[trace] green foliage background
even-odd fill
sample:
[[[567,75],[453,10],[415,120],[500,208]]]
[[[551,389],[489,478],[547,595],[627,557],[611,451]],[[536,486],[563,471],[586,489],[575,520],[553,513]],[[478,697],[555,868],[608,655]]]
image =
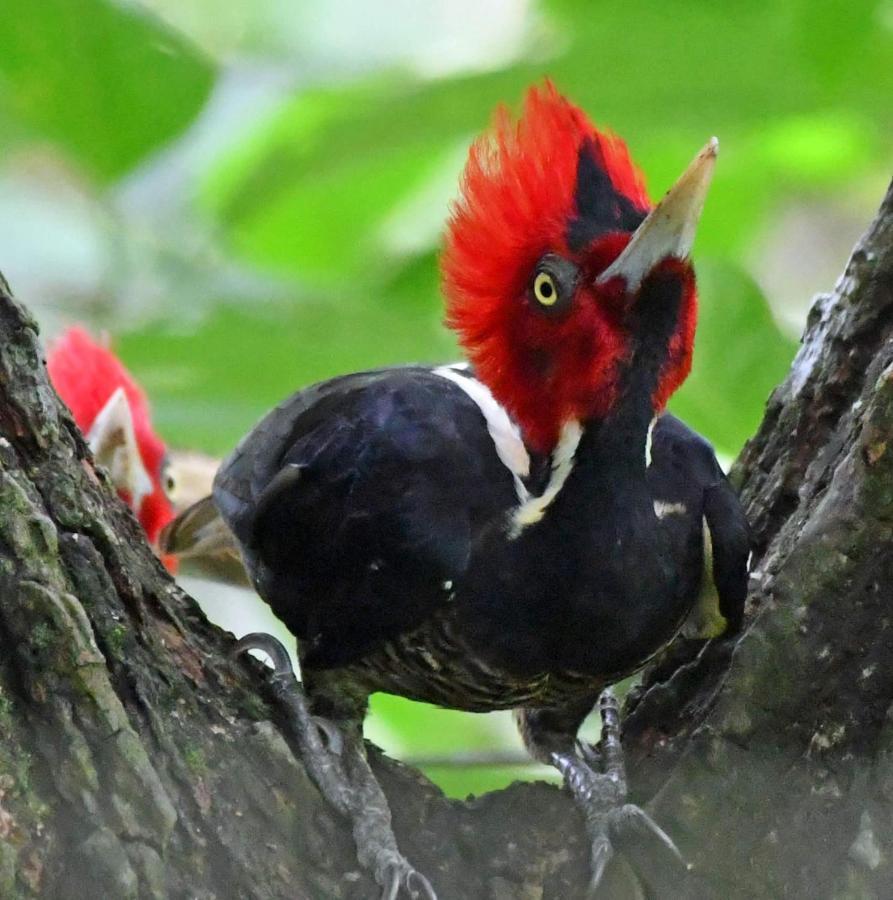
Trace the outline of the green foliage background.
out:
[[[887,0],[752,2],[517,0],[442,2],[235,3],[195,0],[116,3],[109,0],[7,0],[0,43],[0,266],[21,298],[36,308],[48,334],[77,319],[113,333],[119,350],[152,397],[158,428],[171,445],[224,453],[269,406],[297,387],[345,371],[389,363],[451,359],[457,350],[439,320],[437,241],[468,142],[485,124],[498,101],[517,105],[527,85],[547,75],[600,122],[625,136],[658,196],[711,134],[720,135],[723,150],[696,247],[703,306],[694,373],[672,406],[731,458],[759,421],[764,401],[789,364],[809,293],[832,277],[881,194],[890,170],[893,96],[893,5]],[[507,722],[428,710],[385,697],[375,704],[374,737],[403,755],[486,748],[503,739]],[[431,769],[456,794],[502,783],[506,769]]]

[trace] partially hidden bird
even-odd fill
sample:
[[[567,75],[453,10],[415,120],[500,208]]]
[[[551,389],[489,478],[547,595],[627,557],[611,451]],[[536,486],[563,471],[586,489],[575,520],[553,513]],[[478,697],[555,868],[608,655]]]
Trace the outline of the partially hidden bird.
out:
[[[500,107],[488,132],[473,143],[447,228],[441,264],[447,323],[457,334],[468,359],[459,364],[401,366],[345,375],[302,389],[276,407],[245,437],[217,472],[212,495],[182,514],[165,532],[168,551],[188,553],[197,546],[237,548],[254,588],[296,637],[303,683],[296,682],[283,647],[264,634],[244,637],[238,649],[263,649],[273,658],[276,684],[306,766],[327,799],[353,822],[358,855],[390,899],[403,892],[435,897],[434,885],[399,852],[386,800],[367,762],[361,729],[370,693],[381,691],[464,711],[514,710],[523,741],[533,757],[558,769],[583,812],[591,845],[591,892],[596,892],[624,822],[649,833],[676,853],[672,840],[640,808],[627,803],[617,704],[606,688],[645,666],[683,630],[704,638],[741,627],[747,585],[748,527],[740,505],[708,442],[664,409],[690,371],[697,314],[696,282],[690,252],[719,147],[712,138],[662,200],[654,206],[622,139],[596,126],[548,81],[530,88],[519,117]],[[603,728],[599,752],[577,742],[578,728],[600,699]]]
[[[151,545],[156,546],[161,530],[175,515],[170,496],[175,488],[174,477],[169,468],[167,448],[153,427],[148,401],[144,392],[122,362],[108,346],[92,337],[82,326],[72,326],[51,343],[47,357],[48,374],[57,393],[70,410],[77,425],[84,435],[96,463],[105,467],[119,496],[130,507],[142,526]],[[172,557],[167,564],[175,565]]]

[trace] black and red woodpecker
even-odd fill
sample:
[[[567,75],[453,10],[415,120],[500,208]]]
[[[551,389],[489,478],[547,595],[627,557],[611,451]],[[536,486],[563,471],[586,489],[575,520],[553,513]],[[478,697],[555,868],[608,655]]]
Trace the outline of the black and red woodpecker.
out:
[[[222,465],[210,498],[185,515],[167,535],[173,550],[231,532],[255,588],[298,639],[304,695],[281,657],[277,679],[301,738],[306,763],[329,800],[354,821],[359,855],[391,898],[400,890],[434,892],[396,849],[386,802],[365,761],[360,729],[369,695],[378,690],[465,711],[515,709],[524,741],[535,758],[558,767],[584,811],[592,840],[593,888],[612,852],[610,839],[625,793],[614,702],[605,697],[602,766],[578,748],[576,730],[606,687],[643,666],[694,619],[711,635],[740,625],[747,581],[748,526],[709,444],[663,408],[690,370],[697,304],[690,250],[718,148],[710,141],[663,200],[653,207],[622,140],[597,129],[548,83],[530,90],[519,121],[499,110],[492,130],[473,145],[448,230],[442,264],[448,324],[457,331],[469,362],[439,367],[409,366],[346,375],[299,391],[267,415]],[[624,806],[623,816],[637,818],[663,840],[668,838],[637,808]],[[253,636],[242,645],[276,649]],[[324,719],[328,747],[313,725]]]
[[[156,546],[162,528],[175,517],[170,497],[173,486],[166,446],[153,427],[148,400],[144,391],[114,352],[102,342],[94,339],[80,326],[68,328],[48,348],[47,369],[55,390],[69,408],[76,423],[83,433],[96,463],[105,467],[120,497],[130,507],[144,529],[149,543]],[[169,559],[164,561],[170,568],[175,562]]]

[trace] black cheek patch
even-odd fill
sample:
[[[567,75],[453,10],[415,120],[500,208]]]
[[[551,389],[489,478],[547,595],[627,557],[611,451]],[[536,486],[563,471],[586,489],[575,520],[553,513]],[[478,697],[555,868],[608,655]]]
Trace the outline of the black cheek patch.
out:
[[[630,325],[642,345],[651,345],[660,352],[664,352],[679,325],[679,316],[684,295],[684,281],[681,272],[658,267],[657,271],[652,271],[643,282],[631,312]]]
[[[600,163],[596,148],[590,139],[581,144],[578,156],[575,193],[576,216],[569,222],[566,236],[568,245],[572,251],[579,251],[602,234],[616,231],[633,232],[645,218],[646,212],[639,209],[625,196],[615,189],[607,173]]]

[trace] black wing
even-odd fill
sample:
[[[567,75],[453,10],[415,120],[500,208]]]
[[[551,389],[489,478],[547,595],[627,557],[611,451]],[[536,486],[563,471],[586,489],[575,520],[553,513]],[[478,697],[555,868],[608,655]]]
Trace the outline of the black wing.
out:
[[[685,542],[691,561],[686,570],[693,576],[690,588],[697,596],[698,607],[693,614],[700,623],[703,638],[723,631],[722,617],[725,629],[733,633],[741,627],[748,583],[748,559],[751,545],[749,528],[741,504],[721,468],[709,443],[674,416],[665,413],[655,424],[652,441],[652,464],[649,469],[649,480],[653,496],[670,504],[679,502],[686,512],[676,517],[668,507],[667,528],[678,531],[680,545]]]
[[[260,594],[303,644],[305,659],[312,665],[337,665],[358,657],[372,644],[418,626],[450,593],[452,583],[465,573],[475,534],[498,514],[518,502],[513,473],[500,461],[482,411],[461,387],[423,367],[407,367],[345,376],[303,390],[272,411],[239,445],[215,479],[214,502],[241,545],[248,570]]]

